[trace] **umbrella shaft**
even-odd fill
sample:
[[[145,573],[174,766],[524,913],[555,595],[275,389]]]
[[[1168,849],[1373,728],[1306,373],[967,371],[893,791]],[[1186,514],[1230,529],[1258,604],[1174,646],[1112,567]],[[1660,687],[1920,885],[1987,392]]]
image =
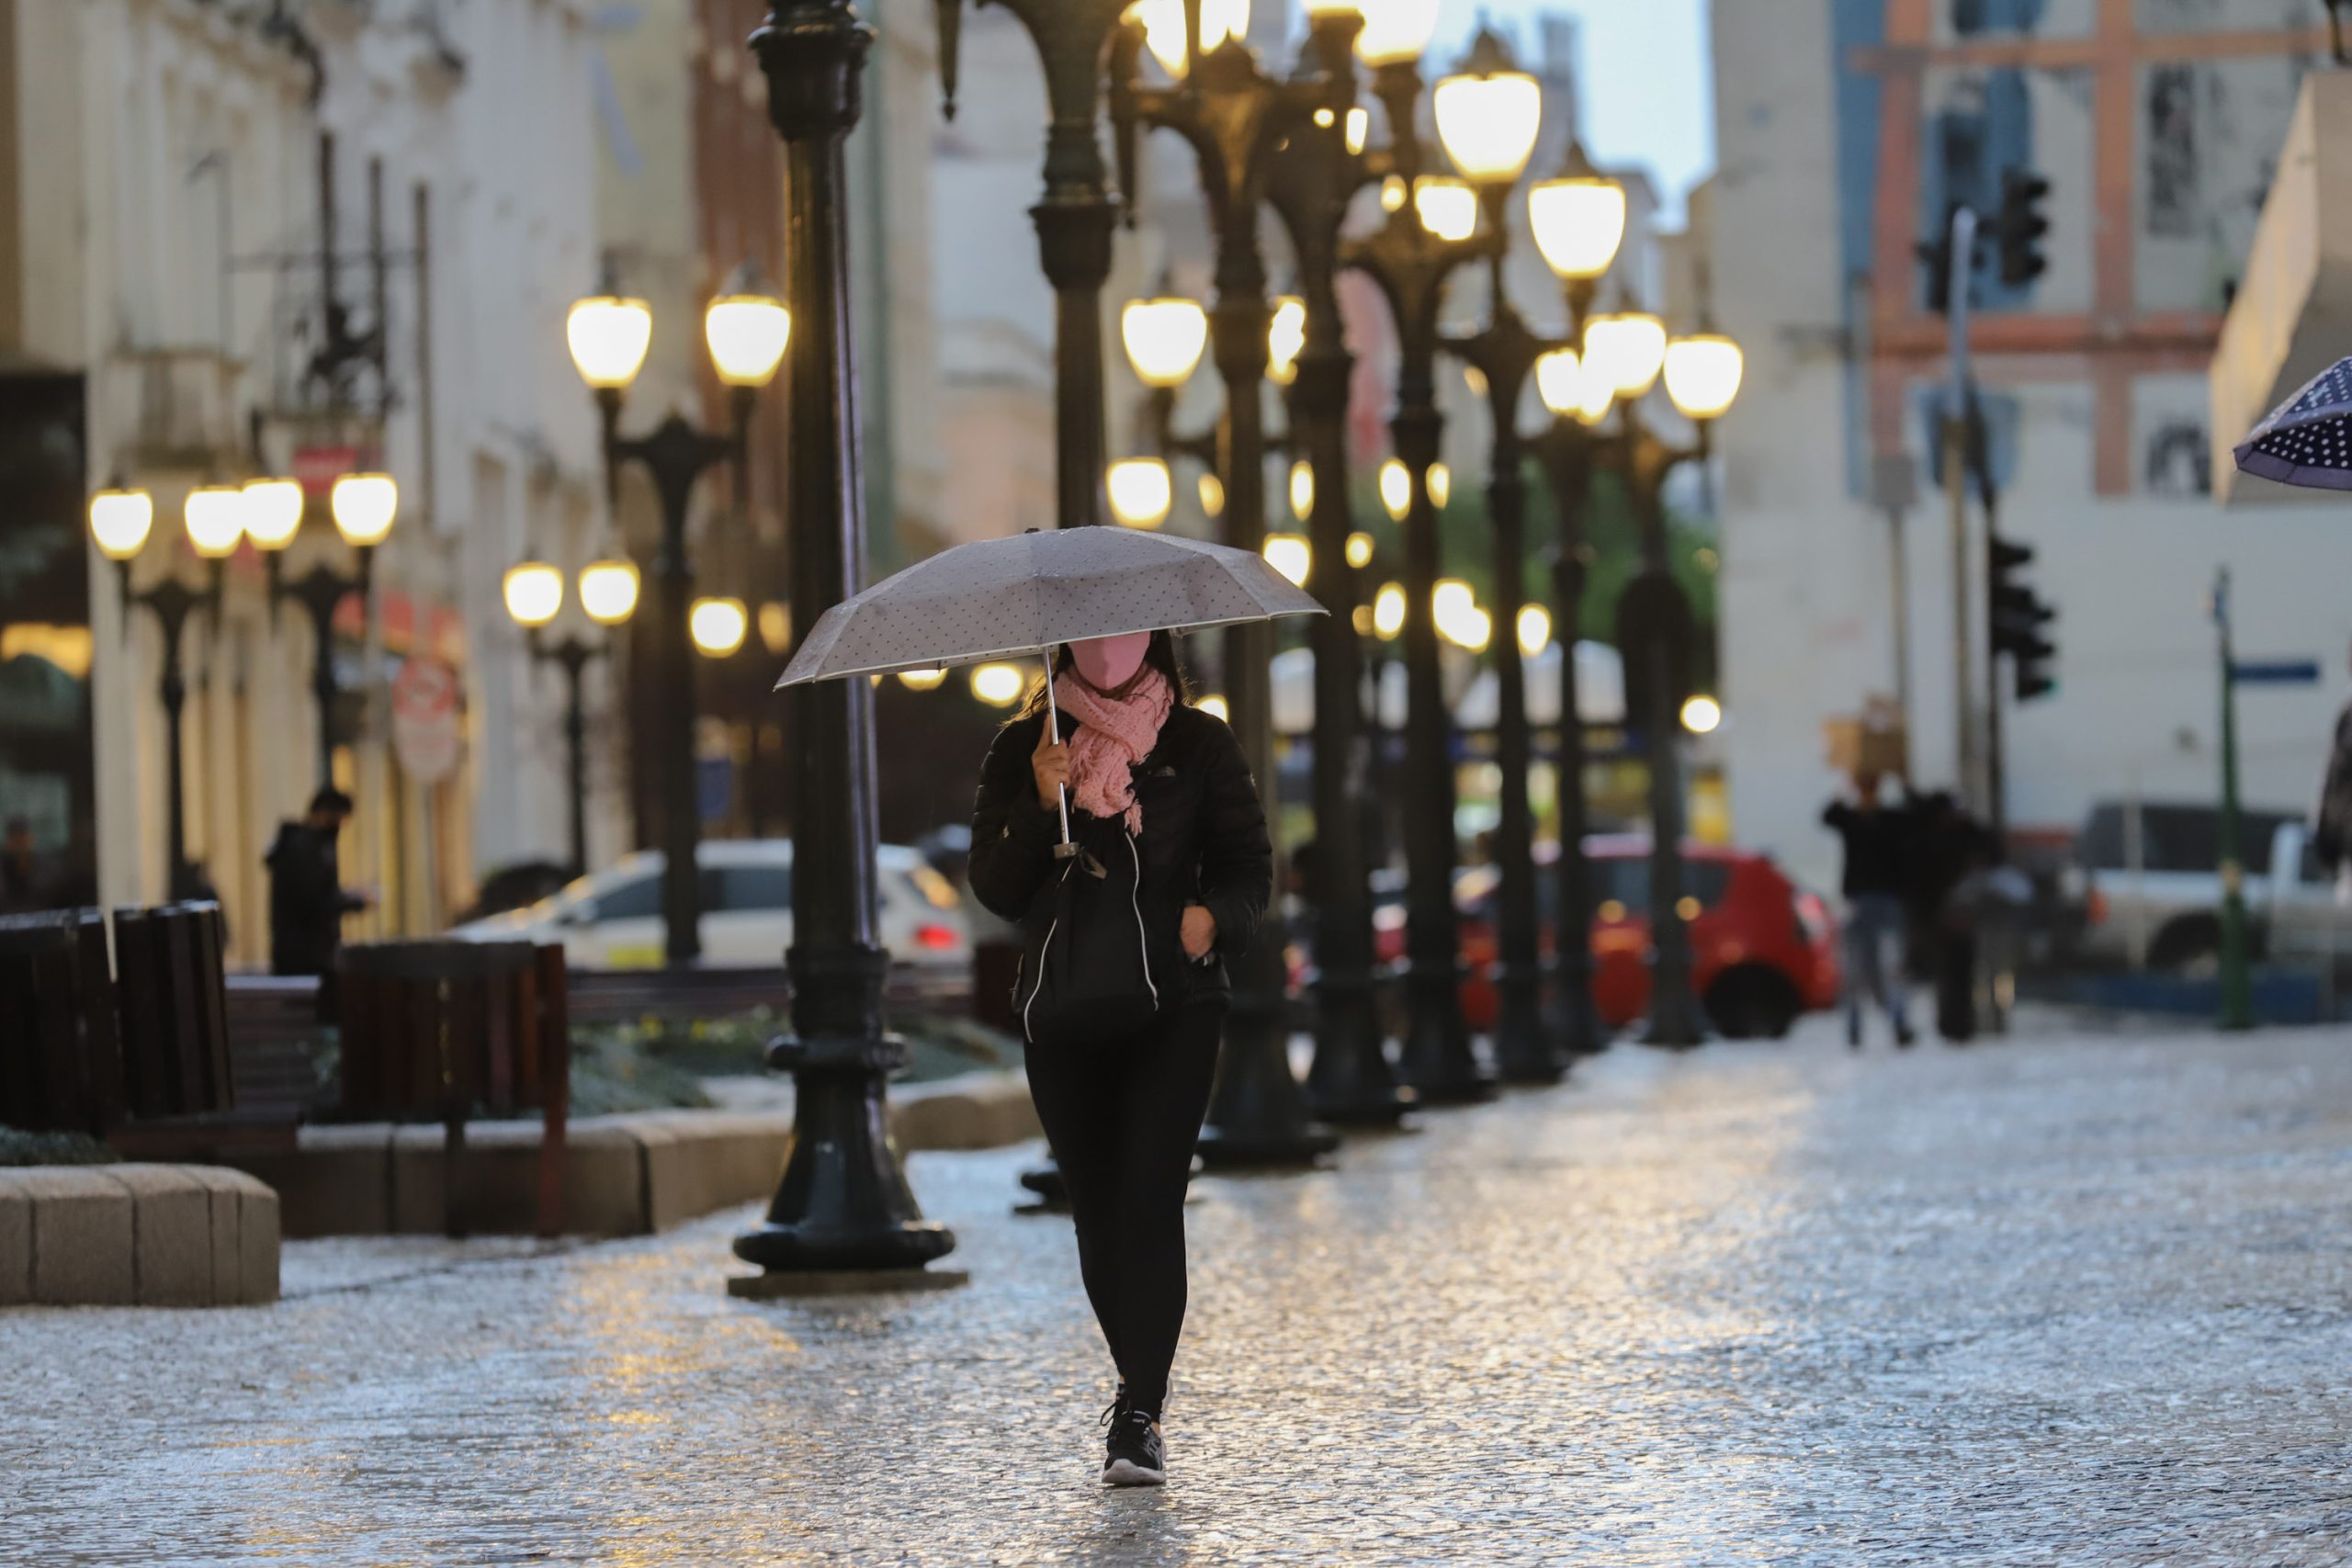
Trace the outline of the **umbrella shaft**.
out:
[[[1058,742],[1058,714],[1054,691],[1053,649],[1050,646],[1041,650],[1041,657],[1045,664],[1045,683],[1049,713],[1049,734]],[[1070,840],[1067,787],[1057,784],[1057,799],[1060,816],[1061,841],[1067,845]]]

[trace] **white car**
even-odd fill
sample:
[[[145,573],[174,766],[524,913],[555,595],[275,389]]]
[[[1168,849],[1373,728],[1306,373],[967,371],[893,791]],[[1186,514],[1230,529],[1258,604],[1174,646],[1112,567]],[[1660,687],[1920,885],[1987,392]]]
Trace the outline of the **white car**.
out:
[[[2081,950],[2093,959],[2170,970],[2209,970],[2220,954],[2222,890],[2218,867],[2219,813],[2209,804],[2096,805],[2077,842],[2073,891],[2086,898],[2089,917]],[[2286,811],[2248,809],[2241,815],[2242,886],[2256,955],[2329,962],[2352,952],[2352,912],[2340,902],[2334,881],[2321,870],[2302,818]]]
[[[457,928],[452,936],[475,941],[529,939],[563,945],[571,967],[592,969],[656,968],[663,963],[665,930],[661,907],[664,857],[659,850],[634,852],[537,903]],[[789,840],[707,840],[699,844],[702,963],[714,966],[779,965],[792,940],[791,880],[794,847]],[[887,844],[878,850],[879,936],[893,963],[927,970],[967,972],[973,955],[967,915],[958,892],[911,848]]]

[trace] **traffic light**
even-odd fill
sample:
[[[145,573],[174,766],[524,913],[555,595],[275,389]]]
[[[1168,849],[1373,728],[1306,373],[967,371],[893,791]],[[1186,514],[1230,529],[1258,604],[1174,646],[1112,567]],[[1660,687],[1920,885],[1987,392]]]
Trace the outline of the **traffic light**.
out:
[[[1989,538],[1989,604],[1992,649],[1996,659],[2006,654],[2015,660],[2014,694],[2018,703],[2030,702],[2054,692],[2056,683],[2049,667],[2058,649],[2046,634],[2058,614],[2019,579],[2037,555],[2031,547],[1994,536]]]
[[[1998,253],[1998,275],[2003,285],[2014,288],[2031,283],[2047,270],[2048,263],[2041,250],[2051,224],[2040,209],[2052,189],[2048,178],[2012,167],[2003,172],[2001,207],[1994,227]]]

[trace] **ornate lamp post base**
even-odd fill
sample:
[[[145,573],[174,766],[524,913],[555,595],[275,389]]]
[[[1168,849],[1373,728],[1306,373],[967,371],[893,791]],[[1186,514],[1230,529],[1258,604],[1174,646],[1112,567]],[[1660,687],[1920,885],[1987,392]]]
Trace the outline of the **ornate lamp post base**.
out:
[[[1414,1091],[1399,1085],[1383,1050],[1374,1000],[1374,982],[1369,975],[1343,985],[1327,975],[1318,985],[1317,992],[1321,1010],[1317,1045],[1305,1087],[1314,1115],[1327,1123],[1351,1128],[1397,1127],[1419,1101]],[[1355,1041],[1355,1048],[1333,1048],[1334,1042]]]
[[[1406,979],[1410,1018],[1397,1075],[1422,1105],[1433,1107],[1477,1103],[1494,1099],[1498,1092],[1496,1078],[1472,1051],[1458,1004],[1462,974],[1458,965],[1432,972],[1409,972]]]
[[[787,1036],[772,1043],[767,1056],[771,1069],[794,1073],[797,1089],[794,1132],[785,1170],[764,1224],[733,1241],[735,1256],[769,1270],[773,1283],[753,1291],[752,1281],[729,1281],[730,1294],[804,1294],[776,1275],[821,1277],[852,1273],[873,1277],[875,1289],[893,1288],[891,1275],[925,1272],[924,1266],[954,1249],[954,1235],[942,1223],[922,1221],[888,1133],[885,1084],[908,1057],[902,1038],[886,1034],[804,1041]]]

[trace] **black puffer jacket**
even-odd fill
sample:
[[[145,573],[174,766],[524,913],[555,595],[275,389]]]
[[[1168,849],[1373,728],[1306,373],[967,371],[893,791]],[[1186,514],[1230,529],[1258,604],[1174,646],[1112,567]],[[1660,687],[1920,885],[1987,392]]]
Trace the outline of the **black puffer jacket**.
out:
[[[1244,952],[1272,896],[1272,851],[1264,812],[1238,741],[1226,723],[1195,708],[1173,706],[1151,751],[1132,772],[1144,821],[1136,848],[1140,862],[1139,896],[1153,973],[1186,976],[1192,993],[1230,991],[1223,960]],[[984,763],[973,822],[967,880],[981,904],[1004,919],[1021,923],[1033,946],[1039,934],[1031,917],[1046,918],[1058,831],[1057,812],[1038,803],[1031,763],[1046,719],[1043,713],[1014,720],[1001,731]],[[1195,902],[1208,908],[1216,921],[1216,964],[1192,964],[1183,958],[1180,933],[1182,908]],[[1071,835],[1103,860],[1125,858],[1124,822],[1101,819],[1072,807]],[[1059,732],[1066,740],[1080,726],[1064,713]]]

